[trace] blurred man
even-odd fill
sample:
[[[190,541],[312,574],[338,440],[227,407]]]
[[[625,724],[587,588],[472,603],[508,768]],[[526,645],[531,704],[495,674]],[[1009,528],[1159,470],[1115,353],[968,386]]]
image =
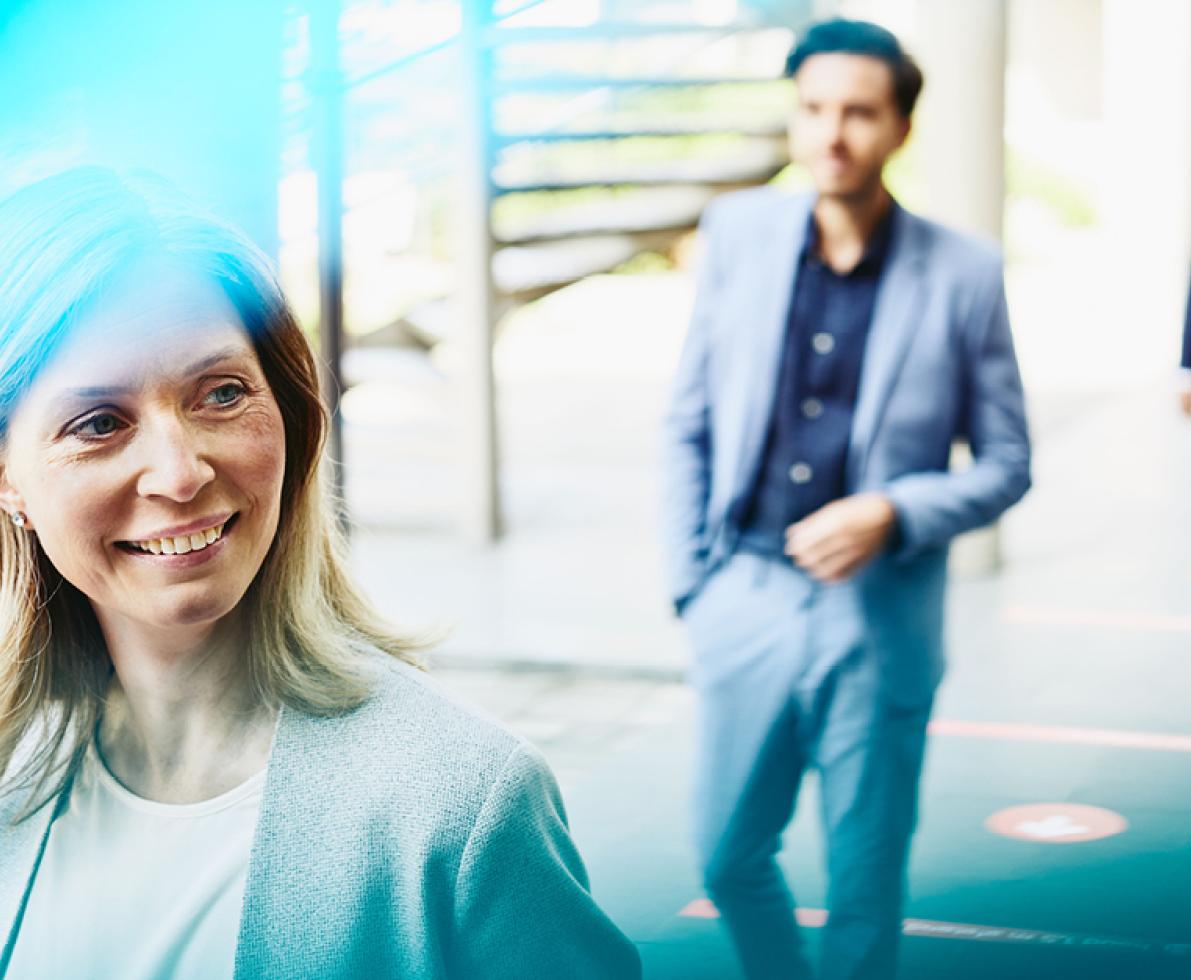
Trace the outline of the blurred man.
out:
[[[787,60],[798,90],[792,125],[792,151],[810,171],[816,193],[789,197],[769,187],[727,196],[709,206],[701,226],[704,250],[695,306],[667,420],[665,525],[674,604],[689,628],[700,714],[694,826],[704,877],[749,977],[808,977],[790,893],[776,861],[804,771],[817,769],[828,860],[830,918],[822,934],[822,978],[886,978],[894,975],[907,849],[913,827],[927,720],[942,666],[941,645],[948,542],[959,533],[992,521],[1026,492],[1030,482],[1027,425],[1005,304],[1001,260],[995,249],[901,210],[883,185],[882,168],[905,141],[923,76],[892,35],[872,24],[832,20],[809,31]],[[952,442],[967,437],[975,460],[964,472],[947,472]]]

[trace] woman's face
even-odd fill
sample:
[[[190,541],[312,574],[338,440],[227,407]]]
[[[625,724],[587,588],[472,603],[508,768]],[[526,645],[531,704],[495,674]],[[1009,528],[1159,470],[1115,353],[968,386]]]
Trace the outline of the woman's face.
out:
[[[265,558],[278,525],[285,456],[283,421],[239,316],[216,286],[168,265],[151,262],[123,278],[81,317],[69,336],[15,407],[0,479],[0,502],[8,512],[23,510],[44,551],[59,573],[89,598],[106,633],[144,626],[155,630],[208,629],[237,606]]]

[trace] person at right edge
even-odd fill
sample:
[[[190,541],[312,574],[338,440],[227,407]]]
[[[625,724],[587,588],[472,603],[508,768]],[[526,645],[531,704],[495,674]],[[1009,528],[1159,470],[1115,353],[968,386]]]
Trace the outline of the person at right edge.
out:
[[[770,186],[727,195],[710,204],[701,224],[703,250],[694,310],[666,423],[663,508],[671,597],[690,634],[698,720],[694,825],[704,880],[750,979],[811,977],[794,914],[794,901],[776,860],[804,771],[817,769],[827,853],[829,918],[821,935],[821,980],[875,980],[895,976],[909,840],[913,831],[928,716],[943,667],[942,639],[948,544],[957,534],[993,521],[1024,495],[1030,485],[1028,424],[1004,299],[1002,259],[994,247],[910,214],[893,200],[881,177],[887,161],[904,143],[923,76],[892,34],[874,24],[835,20],[811,28],[787,59],[798,92],[790,129],[795,157],[808,167],[815,192],[792,196]],[[948,469],[952,444],[967,439],[974,461],[960,472]]]
[[[1182,343],[1181,365],[1180,402],[1182,410],[1185,415],[1191,416],[1191,286],[1189,292],[1185,310]]]

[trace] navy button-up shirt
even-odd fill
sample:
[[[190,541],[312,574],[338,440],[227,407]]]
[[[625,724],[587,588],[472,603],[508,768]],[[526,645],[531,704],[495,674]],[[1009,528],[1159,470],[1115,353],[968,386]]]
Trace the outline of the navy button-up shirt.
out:
[[[838,274],[819,257],[819,233],[811,214],[788,314],[782,361],[768,435],[754,489],[742,513],[742,547],[781,554],[786,527],[845,494],[845,468],[864,351],[881,274],[887,262],[893,227],[899,209],[895,203],[874,232],[859,263],[848,273]]]

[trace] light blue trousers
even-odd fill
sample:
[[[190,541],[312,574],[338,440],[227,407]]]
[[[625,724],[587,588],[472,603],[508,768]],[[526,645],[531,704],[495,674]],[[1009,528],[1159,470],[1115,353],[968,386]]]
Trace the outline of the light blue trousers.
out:
[[[730,933],[748,979],[819,977],[823,980],[887,980],[895,975],[908,846],[915,822],[917,794],[930,702],[906,709],[883,697],[875,653],[866,646],[861,611],[852,585],[818,586],[786,560],[738,553],[719,569],[684,611],[694,650],[690,676],[699,698],[699,731],[694,808],[696,843],[706,887]],[[782,832],[792,818],[802,776],[809,767],[818,771],[829,880],[829,919],[822,936],[818,974],[807,965],[794,916],[794,899],[777,864]]]

